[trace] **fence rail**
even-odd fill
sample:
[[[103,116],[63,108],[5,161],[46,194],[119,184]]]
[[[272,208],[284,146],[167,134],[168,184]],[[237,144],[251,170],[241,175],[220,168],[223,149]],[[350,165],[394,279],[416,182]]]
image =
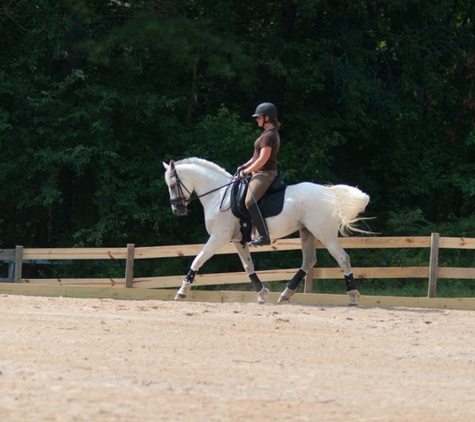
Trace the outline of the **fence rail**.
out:
[[[137,247],[130,243],[125,248],[25,248],[18,246],[14,249],[0,250],[0,261],[8,262],[12,269],[13,276],[2,281],[57,286],[89,286],[119,288],[168,288],[180,286],[184,275],[165,275],[146,277],[134,277],[134,264],[135,260],[162,258],[177,258],[197,255],[202,248],[203,244],[145,247]],[[442,278],[475,279],[475,268],[438,267],[439,249],[475,249],[475,238],[440,237],[436,232],[429,237],[363,237],[341,238],[342,246],[346,249],[360,249],[423,248],[430,249],[430,259],[426,267],[353,267],[355,278],[366,279],[419,278],[428,279],[428,297],[437,297],[437,280]],[[22,277],[23,265],[27,262],[37,262],[41,260],[46,262],[66,260],[125,260],[126,264],[124,278],[71,278],[35,279]],[[249,280],[245,272],[232,273],[202,274],[197,276],[197,284],[203,286],[249,283]],[[316,267],[306,279],[304,292],[311,293],[313,279],[340,279],[343,271],[339,268],[322,268]],[[301,248],[299,238],[277,240],[269,246],[258,248],[253,252],[263,252],[297,250]],[[259,271],[259,276],[262,281],[282,281],[291,279],[297,268]],[[234,246],[230,244],[216,252],[220,254],[236,254]],[[316,249],[325,249],[321,242],[316,242]]]

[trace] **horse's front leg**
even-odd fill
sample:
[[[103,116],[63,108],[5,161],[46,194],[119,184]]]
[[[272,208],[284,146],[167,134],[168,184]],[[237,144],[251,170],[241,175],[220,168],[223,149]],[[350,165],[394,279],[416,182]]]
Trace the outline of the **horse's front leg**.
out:
[[[214,236],[212,235],[198,255],[194,259],[187,274],[182,282],[182,285],[175,296],[175,300],[185,299],[199,270],[207,260],[215,254],[217,250],[229,242],[229,238]]]
[[[250,252],[247,242],[244,246],[240,243],[236,242],[234,244],[235,246],[243,266],[252,283],[253,286],[258,296],[258,303],[262,304],[267,302],[267,297],[270,291],[265,287],[264,287],[254,270],[254,266]]]

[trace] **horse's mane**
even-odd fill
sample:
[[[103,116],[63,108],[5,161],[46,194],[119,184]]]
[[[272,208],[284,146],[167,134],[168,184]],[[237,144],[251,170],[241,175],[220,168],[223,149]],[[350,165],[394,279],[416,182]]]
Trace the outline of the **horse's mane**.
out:
[[[218,172],[224,176],[229,177],[230,175],[225,169],[214,163],[204,159],[195,157],[190,157],[192,158],[188,158],[180,160],[174,163],[177,165],[186,164],[194,164],[202,166],[214,171]]]

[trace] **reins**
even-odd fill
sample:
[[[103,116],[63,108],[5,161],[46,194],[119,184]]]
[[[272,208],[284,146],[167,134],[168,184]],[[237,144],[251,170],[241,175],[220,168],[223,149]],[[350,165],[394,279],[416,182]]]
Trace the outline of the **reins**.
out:
[[[183,183],[179,177],[177,172],[175,168],[173,175],[172,173],[170,177],[174,177],[177,181],[177,186],[179,195],[180,196],[174,199],[170,199],[170,204],[183,204],[184,206],[188,206],[188,204],[196,200],[206,196],[210,194],[220,190],[225,187],[229,188],[229,186],[235,183],[239,180],[233,176],[233,178],[230,182],[218,187],[211,190],[200,195],[196,195],[194,192],[190,192]],[[226,191],[221,201],[220,209],[227,194],[228,188]],[[190,198],[186,199],[184,194],[183,189],[188,193],[189,197]]]
[[[240,180],[237,174],[238,173],[236,173],[229,184],[227,184],[226,189],[222,197],[220,204],[219,209],[221,212],[225,212],[229,210],[231,207],[231,202],[228,208],[224,209],[223,208],[223,204],[228,194],[230,185],[234,184],[239,183],[239,179]]]

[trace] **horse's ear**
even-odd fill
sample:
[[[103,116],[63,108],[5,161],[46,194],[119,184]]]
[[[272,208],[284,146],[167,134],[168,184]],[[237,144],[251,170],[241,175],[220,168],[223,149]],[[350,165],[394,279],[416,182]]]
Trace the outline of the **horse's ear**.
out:
[[[163,165],[166,170],[170,170],[168,169],[174,170],[175,166],[173,159],[172,161],[171,159],[170,164],[168,164],[164,162],[162,162]]]

